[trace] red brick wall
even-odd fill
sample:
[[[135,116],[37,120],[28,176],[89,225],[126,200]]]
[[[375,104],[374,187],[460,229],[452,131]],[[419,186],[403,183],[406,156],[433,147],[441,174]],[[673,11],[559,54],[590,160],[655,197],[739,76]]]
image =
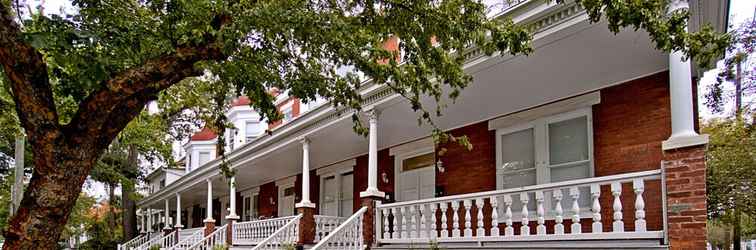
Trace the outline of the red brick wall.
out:
[[[436,186],[442,190],[444,196],[476,192],[496,190],[496,180],[495,176],[496,172],[495,143],[495,130],[489,131],[487,126],[487,122],[482,122],[449,131],[452,135],[456,136],[467,135],[474,148],[470,151],[453,142],[440,146],[447,150],[440,159],[445,170],[443,174],[436,170]]]
[[[659,169],[662,158],[661,142],[669,137],[671,129],[670,124],[671,120],[669,98],[668,71],[656,74],[601,90],[601,103],[593,107],[594,149],[594,166],[596,176],[604,176],[648,170]],[[646,182],[644,194],[646,201],[646,215],[649,230],[662,230],[662,213],[661,188],[660,181]],[[608,185],[602,188],[601,204],[602,208],[602,217],[605,231],[611,231],[612,212],[611,207],[612,196]],[[623,185],[621,198],[624,208],[634,208],[635,197],[631,184]],[[634,209],[624,209],[623,214],[625,229],[633,229]]]
[[[394,157],[389,155],[389,149],[378,150],[378,189],[383,192],[389,195],[390,201],[394,200]],[[368,169],[368,155],[366,154],[356,157],[356,165],[354,169],[354,189],[353,193],[354,197],[354,211],[358,210],[361,206],[362,202],[358,193],[365,191],[367,187]],[[386,173],[388,179],[388,183],[385,183],[382,179],[382,173]]]
[[[272,217],[277,216],[277,204],[271,204],[270,201],[271,199],[277,203],[278,201],[277,195],[278,191],[275,182],[269,182],[260,186],[259,200],[258,207],[258,214],[261,216]]]

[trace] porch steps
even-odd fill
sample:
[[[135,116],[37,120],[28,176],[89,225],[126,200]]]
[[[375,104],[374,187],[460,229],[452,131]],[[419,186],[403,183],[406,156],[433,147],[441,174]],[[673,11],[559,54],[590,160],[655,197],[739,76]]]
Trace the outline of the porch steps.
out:
[[[479,245],[477,242],[457,243],[439,243],[439,249],[484,250],[499,249],[512,250],[522,250],[529,249],[546,250],[569,249],[609,250],[613,249],[630,250],[667,250],[668,246],[660,244],[659,240],[569,240],[565,241],[540,241],[518,242],[485,242]],[[388,244],[372,248],[373,249],[386,250],[429,249],[429,244]]]
[[[236,244],[232,246],[230,246],[228,250],[250,250],[254,248],[256,246],[253,244]],[[304,250],[312,248],[315,245],[305,245],[302,249]]]

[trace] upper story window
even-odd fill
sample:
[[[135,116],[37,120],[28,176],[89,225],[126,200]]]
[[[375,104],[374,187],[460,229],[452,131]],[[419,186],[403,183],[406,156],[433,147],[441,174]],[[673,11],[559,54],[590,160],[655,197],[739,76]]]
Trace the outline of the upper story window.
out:
[[[159,183],[159,189],[161,189],[165,187],[166,183],[165,179],[161,179]]]
[[[235,128],[231,128],[229,134],[230,139],[229,142],[229,146],[231,150],[235,149],[235,147],[236,137],[238,133],[238,129]]]
[[[497,150],[497,188],[502,189],[585,178],[593,176],[592,139],[592,121],[590,107],[570,112],[543,118],[511,127],[497,130],[496,136]]]
[[[285,123],[291,121],[293,118],[293,108],[290,106],[282,111],[283,117],[283,122]]]
[[[199,162],[198,166],[203,166],[203,165],[211,160],[210,152],[199,152]]]
[[[249,142],[260,135],[262,131],[262,127],[260,122],[258,121],[247,121],[245,127],[245,136],[246,142]]]

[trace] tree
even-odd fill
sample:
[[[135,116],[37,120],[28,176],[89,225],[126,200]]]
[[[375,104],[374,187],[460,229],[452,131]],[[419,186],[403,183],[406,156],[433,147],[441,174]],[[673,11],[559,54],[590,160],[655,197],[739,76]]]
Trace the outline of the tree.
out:
[[[455,99],[472,79],[461,69],[465,59],[457,53],[471,46],[482,47],[489,56],[495,52],[518,54],[531,53],[530,36],[525,28],[505,18],[494,20],[488,18],[484,4],[473,0],[418,1],[402,0],[312,1],[287,0],[271,1],[144,1],[123,0],[109,1],[76,0],[77,13],[62,16],[33,14],[19,24],[16,1],[0,0],[0,63],[11,90],[17,115],[33,149],[34,172],[18,213],[12,220],[7,231],[5,249],[53,248],[84,181],[106,148],[127,125],[142,112],[146,104],[183,79],[202,76],[213,83],[209,89],[214,105],[211,127],[220,132],[227,124],[221,110],[229,95],[243,94],[250,97],[252,106],[271,122],[280,118],[268,89],[275,88],[288,92],[306,102],[322,97],[328,99],[336,106],[354,109],[353,119],[357,133],[365,133],[356,113],[362,111],[361,74],[389,87],[409,101],[421,120],[433,126],[432,135],[440,141],[450,140],[465,143],[464,137],[458,139],[446,134],[434,125],[434,119],[442,114],[442,98]],[[687,10],[666,14],[668,0],[624,1],[579,0],[594,23],[605,17],[610,31],[617,32],[625,26],[648,31],[658,48],[665,51],[679,50],[700,62],[708,62],[727,44],[729,37],[706,28],[696,33],[686,33]],[[384,49],[379,44],[391,37],[399,37],[401,53]],[[435,108],[428,110],[419,100],[427,95],[436,101]],[[66,109],[55,99],[74,104]],[[344,68],[354,69],[345,75],[338,72]],[[222,156],[224,139],[219,138]]]
[[[710,134],[710,140],[707,152],[707,193],[709,218],[718,220],[722,223],[732,226],[733,243],[736,250],[740,249],[740,236],[744,235],[743,224],[744,218],[756,218],[756,125],[739,117],[723,119],[714,119],[705,123],[703,129],[704,133]]]
[[[738,116],[742,113],[750,113],[753,107],[747,103],[743,104],[743,97],[750,96],[756,92],[756,63],[751,58],[756,50],[756,20],[748,22],[745,22],[731,32],[733,37],[732,42],[727,49],[727,55],[724,61],[724,66],[717,76],[717,81],[713,84],[709,86],[706,95],[706,104],[712,111],[720,113],[724,111],[726,101],[734,99],[734,111]],[[734,91],[727,91],[725,87],[725,83],[730,83],[734,86]]]

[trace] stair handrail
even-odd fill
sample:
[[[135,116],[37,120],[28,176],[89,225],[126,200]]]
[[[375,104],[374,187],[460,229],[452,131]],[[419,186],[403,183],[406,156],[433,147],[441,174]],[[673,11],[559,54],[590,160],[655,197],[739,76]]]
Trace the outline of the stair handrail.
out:
[[[200,229],[188,236],[179,240],[177,243],[170,247],[165,250],[174,250],[178,248],[180,249],[182,245],[183,246],[191,246],[204,239],[203,234],[204,236],[204,231],[201,227]]]
[[[362,233],[363,233],[362,222],[364,214],[369,207],[363,206],[343,223],[337,228],[316,244],[311,250],[328,249],[332,248],[345,249],[364,249],[364,245]]]
[[[146,233],[138,236],[130,240],[118,245],[117,249],[120,250],[129,250],[137,246],[142,244],[145,240],[149,240],[149,235],[150,234]]]
[[[200,241],[189,247],[185,250],[202,249],[211,249],[217,245],[226,245],[226,229],[227,225],[224,225],[218,228],[210,234],[206,236]]]
[[[299,222],[303,215],[304,214],[299,214],[293,218],[287,223],[265,239],[257,244],[252,250],[269,249],[277,249],[282,248],[281,245],[286,243],[279,240],[284,239],[292,236],[297,237],[299,232],[298,227]],[[296,243],[295,241],[291,243]],[[278,240],[280,241],[273,241]]]
[[[140,250],[144,250],[148,249],[152,246],[154,245],[158,245],[163,237],[163,236],[160,235],[160,232],[156,232],[154,233],[150,233],[150,237],[149,240],[148,240],[143,243],[139,245],[135,248],[134,249]]]

